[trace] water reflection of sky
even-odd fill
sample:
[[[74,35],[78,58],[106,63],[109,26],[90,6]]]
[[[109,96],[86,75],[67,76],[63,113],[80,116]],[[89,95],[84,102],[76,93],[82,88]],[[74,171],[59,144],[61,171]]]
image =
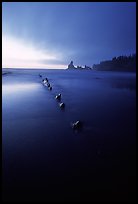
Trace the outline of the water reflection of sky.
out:
[[[5,94],[14,93],[19,92],[17,93],[21,92],[22,94],[23,91],[27,92],[25,91],[30,91],[37,88],[38,86],[38,84],[34,83],[24,83],[26,84],[22,83],[20,84],[19,83],[15,84],[9,84],[11,85],[7,84],[2,85],[2,92]]]

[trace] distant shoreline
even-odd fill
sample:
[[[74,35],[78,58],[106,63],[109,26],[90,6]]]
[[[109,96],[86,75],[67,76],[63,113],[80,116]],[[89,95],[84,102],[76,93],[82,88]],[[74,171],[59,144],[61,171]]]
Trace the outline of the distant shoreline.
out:
[[[11,74],[13,69],[13,71],[14,71],[18,70],[16,71],[24,71],[22,70],[27,71],[32,71],[30,70],[34,71],[38,70],[36,71],[42,71],[40,70],[44,71],[48,70],[49,71],[62,71],[60,70],[67,71],[79,71],[77,70],[82,71],[98,72],[115,72],[130,73],[135,73],[137,72],[133,70],[129,71],[131,70],[103,70],[87,69],[80,69],[74,68],[70,69],[66,68],[68,69],[47,69],[41,68],[43,69],[39,68],[41,69],[35,68],[33,69],[29,68],[2,68],[2,75],[3,75]]]
[[[83,69],[71,68],[73,69],[66,69],[69,71],[75,70],[76,72],[76,70],[85,71],[100,72],[123,72],[126,73],[124,72],[132,73],[136,73],[136,70],[101,70],[91,69],[87,69],[83,68],[85,69],[81,68]]]

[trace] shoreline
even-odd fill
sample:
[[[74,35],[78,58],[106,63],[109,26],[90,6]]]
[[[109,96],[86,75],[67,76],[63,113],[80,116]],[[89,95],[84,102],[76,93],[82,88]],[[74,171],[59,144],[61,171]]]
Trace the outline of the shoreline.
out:
[[[14,70],[21,71],[25,70],[28,71],[26,70],[31,71],[31,70],[33,71],[37,71],[35,70],[40,71],[38,70],[42,71],[40,70],[47,71],[45,70],[52,71],[56,71],[60,70],[59,71],[63,70],[64,72],[64,70],[67,71],[79,71],[77,70],[81,71],[85,71],[100,72],[108,72],[112,73],[110,72],[115,73],[115,72],[122,73],[135,73],[136,75],[136,71],[124,70],[125,71],[119,70],[101,70],[85,69],[86,68],[78,69],[77,68],[71,69],[68,68],[64,69],[52,69],[36,68],[31,69],[33,68],[2,68],[2,72],[5,72],[1,74],[3,75],[12,73],[10,70],[16,71]],[[6,70],[8,71],[3,71]]]

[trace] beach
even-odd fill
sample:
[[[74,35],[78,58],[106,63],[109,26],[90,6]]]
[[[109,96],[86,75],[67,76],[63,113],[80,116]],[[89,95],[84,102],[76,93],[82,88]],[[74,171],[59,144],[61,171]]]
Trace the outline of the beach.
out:
[[[136,201],[136,73],[110,72],[85,70],[30,70],[10,69],[10,73],[2,75],[2,160],[3,200],[6,201],[105,201]],[[84,127],[79,131],[74,131],[70,124],[78,120],[82,121]],[[59,103],[54,97],[60,93],[62,94],[61,101],[65,103],[65,108],[60,110]],[[52,87],[51,91],[42,83],[42,79],[47,77]],[[43,75],[40,78],[39,74]]]

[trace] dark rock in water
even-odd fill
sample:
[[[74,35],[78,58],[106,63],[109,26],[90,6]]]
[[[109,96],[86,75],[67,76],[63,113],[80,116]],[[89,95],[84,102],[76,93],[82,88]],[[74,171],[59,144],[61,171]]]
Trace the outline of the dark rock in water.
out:
[[[92,69],[92,68],[86,65],[85,64],[85,69]]]
[[[52,87],[50,85],[49,90],[52,90]]]
[[[77,121],[73,123],[72,126],[73,129],[78,129],[82,128],[83,125],[81,121]]]
[[[60,100],[61,98],[61,94],[59,94],[55,96],[55,99]]]
[[[73,61],[72,60],[68,66],[68,69],[74,69],[76,67],[73,65]]]
[[[50,87],[50,83],[47,83],[47,87],[49,88]]]
[[[48,83],[48,79],[46,78],[41,81],[44,83]]]
[[[42,81],[45,85],[46,81],[44,78]]]
[[[41,77],[43,76],[39,74],[39,77]]]
[[[77,66],[77,69],[84,69],[80,66]]]
[[[59,104],[60,108],[64,108],[65,106],[65,102],[64,104],[63,102]]]

